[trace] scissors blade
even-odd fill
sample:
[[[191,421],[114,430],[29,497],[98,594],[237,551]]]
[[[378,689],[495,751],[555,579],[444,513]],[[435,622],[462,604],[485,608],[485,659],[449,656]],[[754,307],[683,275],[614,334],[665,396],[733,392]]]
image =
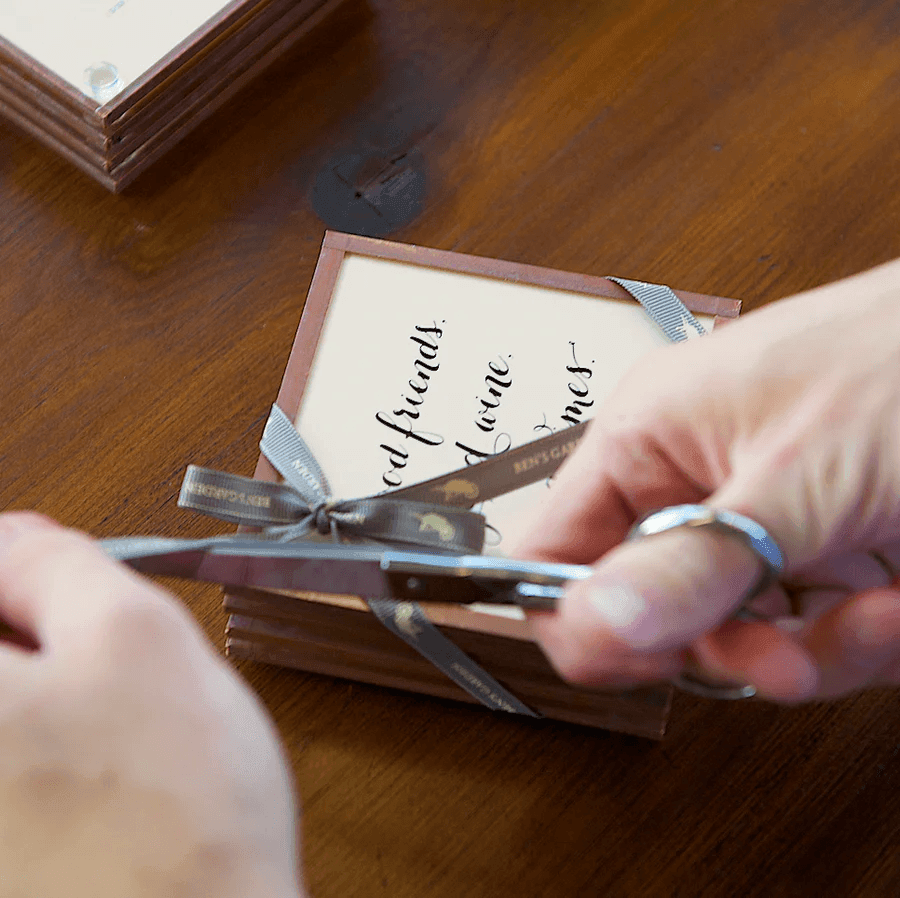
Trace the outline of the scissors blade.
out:
[[[197,540],[129,537],[102,542],[107,554],[143,573],[168,575],[234,586],[306,592],[332,593],[372,598],[460,603],[514,604],[527,608],[551,610],[563,593],[565,583],[591,575],[591,569],[584,566],[525,561],[488,556],[468,556],[382,548],[372,546],[309,542],[282,542],[224,537]]]
[[[217,583],[227,586],[247,586],[264,589],[325,592],[372,597],[390,596],[392,592],[386,571],[382,567],[383,550],[377,548],[313,543],[280,543],[272,541],[228,538],[224,539],[190,540],[136,537],[105,541],[101,544],[107,554],[142,573],[166,575]]]

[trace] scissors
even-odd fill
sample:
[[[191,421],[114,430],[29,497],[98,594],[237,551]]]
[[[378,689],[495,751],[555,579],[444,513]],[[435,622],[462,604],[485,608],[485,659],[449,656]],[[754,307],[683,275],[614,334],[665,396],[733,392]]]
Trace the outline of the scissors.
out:
[[[563,595],[567,582],[588,579],[593,573],[591,566],[518,560],[493,556],[448,554],[353,544],[306,541],[282,542],[258,538],[218,537],[196,540],[126,537],[100,542],[107,554],[142,573],[168,575],[234,586],[356,595],[368,599],[393,599],[397,601],[513,605],[526,609],[552,611]],[[782,552],[761,525],[745,516],[700,505],[672,506],[647,516],[634,526],[626,539],[640,539],[683,526],[720,528],[741,538],[762,563],[762,575],[733,616],[743,620],[767,620],[750,607],[751,600],[775,581],[784,567]],[[711,680],[689,662],[683,672],[672,680],[679,689],[702,697],[731,700],[754,697],[756,690],[750,685]]]
[[[491,556],[446,554],[354,544],[306,541],[280,542],[258,538],[220,537],[193,540],[149,537],[125,537],[100,541],[106,554],[142,573],[166,575],[236,587],[322,592],[401,601],[512,605],[535,610],[553,610],[569,581],[587,579],[592,573],[590,566],[517,560]]]

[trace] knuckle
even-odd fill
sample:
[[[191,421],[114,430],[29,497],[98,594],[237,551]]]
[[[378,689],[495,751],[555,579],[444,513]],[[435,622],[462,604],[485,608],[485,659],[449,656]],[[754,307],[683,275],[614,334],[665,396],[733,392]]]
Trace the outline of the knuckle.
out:
[[[605,451],[612,464],[621,469],[630,469],[637,465],[644,466],[654,459],[658,454],[657,443],[642,420],[633,419],[617,421],[616,425],[608,430]]]
[[[172,642],[183,638],[188,628],[184,613],[173,603],[140,585],[123,593],[107,605],[102,615],[104,630],[118,639],[146,643]]]
[[[579,641],[555,646],[551,656],[552,663],[562,679],[571,683],[585,685],[591,685],[602,681],[610,672],[601,664],[596,652],[589,644]]]
[[[196,675],[204,665],[207,654],[204,645],[187,613],[171,601],[148,590],[139,590],[121,595],[118,600],[107,605],[95,623],[91,637],[82,645],[81,652],[91,660],[88,667],[93,669],[99,681],[123,678],[138,695],[145,689],[155,690],[169,688],[190,689]]]
[[[91,539],[82,533],[48,522],[53,526],[24,527],[19,530],[8,550],[0,556],[0,579],[6,582],[30,584],[33,575],[60,571],[81,570],[87,562],[113,564],[99,550]]]
[[[59,525],[47,516],[35,511],[27,510],[22,511],[16,511],[6,512],[0,515],[0,520],[6,525],[15,529],[59,529]]]
[[[78,578],[74,573],[82,569],[86,550],[89,546],[87,539],[76,533],[58,528],[41,528],[23,532],[0,558],[0,592],[29,605],[50,591],[67,582],[77,582]]]
[[[637,409],[650,405],[654,405],[660,401],[660,394],[679,370],[674,365],[670,346],[654,349],[641,359],[640,364],[632,365],[621,378],[616,387],[611,398],[612,405],[624,408]],[[652,377],[647,375],[652,371]]]
[[[5,577],[12,577],[21,572],[45,563],[47,558],[57,556],[62,553],[68,554],[72,551],[74,534],[59,528],[27,527],[16,533],[14,541],[0,563],[0,573]]]

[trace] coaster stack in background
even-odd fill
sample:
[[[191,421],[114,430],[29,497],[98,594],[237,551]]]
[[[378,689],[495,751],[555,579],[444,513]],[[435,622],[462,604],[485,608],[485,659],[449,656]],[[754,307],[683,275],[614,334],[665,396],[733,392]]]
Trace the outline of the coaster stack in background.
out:
[[[234,0],[123,90],[114,65],[100,61],[85,72],[86,85],[93,97],[68,82],[0,35],[0,113],[114,192],[121,190],[239,91],[285,54],[296,42],[342,4],[345,0]]]

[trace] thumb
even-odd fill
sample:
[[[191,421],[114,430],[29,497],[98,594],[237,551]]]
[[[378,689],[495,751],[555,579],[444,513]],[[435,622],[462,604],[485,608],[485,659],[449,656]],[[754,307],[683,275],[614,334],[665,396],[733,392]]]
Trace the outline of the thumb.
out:
[[[762,573],[760,559],[740,538],[714,529],[681,528],[619,545],[596,563],[593,577],[571,584],[555,614],[534,619],[535,634],[551,661],[564,677],[582,684],[667,678],[681,670],[691,645],[705,633],[716,630],[739,607]],[[818,672],[806,653],[773,626],[767,640],[759,640],[760,624],[731,624],[727,650],[716,655],[716,676],[751,683],[770,697],[796,698],[815,688]],[[760,671],[758,654],[761,645],[774,675],[761,685],[743,675]],[[754,649],[749,653],[740,636],[744,630]]]

